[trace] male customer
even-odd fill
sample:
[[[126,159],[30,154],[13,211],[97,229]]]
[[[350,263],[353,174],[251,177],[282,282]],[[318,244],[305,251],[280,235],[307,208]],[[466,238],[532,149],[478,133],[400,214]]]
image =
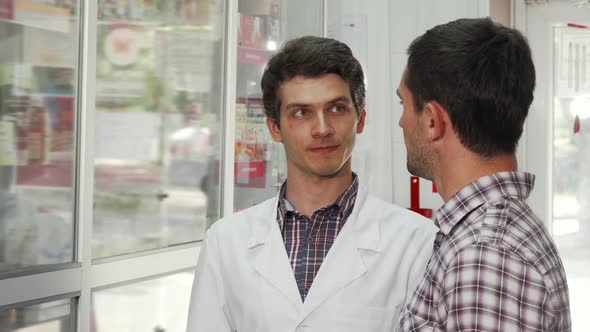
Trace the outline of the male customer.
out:
[[[333,39],[314,37],[304,37],[288,42],[281,51],[272,57],[263,75],[262,88],[268,128],[273,139],[283,144],[286,153],[288,177],[276,197],[251,208],[220,220],[210,228],[198,263],[191,301],[188,330],[200,332],[238,331],[242,332],[335,331],[389,331],[394,329],[401,306],[410,297],[425,269],[436,230],[431,221],[371,196],[359,186],[359,179],[351,169],[351,156],[357,134],[363,131],[366,116],[364,76],[360,65],[347,46]]]
[[[555,245],[542,221],[531,210],[526,201],[534,185],[534,175],[518,171],[515,152],[533,96],[535,73],[530,49],[525,38],[518,31],[495,24],[489,19],[462,19],[435,27],[413,41],[408,50],[408,62],[398,89],[398,94],[403,104],[403,113],[398,123],[403,130],[407,151],[407,166],[410,173],[434,181],[445,204],[436,212],[435,223],[440,229],[435,239],[434,250],[425,274],[408,306],[402,313],[400,326],[403,331],[571,331],[568,291],[564,270]]]

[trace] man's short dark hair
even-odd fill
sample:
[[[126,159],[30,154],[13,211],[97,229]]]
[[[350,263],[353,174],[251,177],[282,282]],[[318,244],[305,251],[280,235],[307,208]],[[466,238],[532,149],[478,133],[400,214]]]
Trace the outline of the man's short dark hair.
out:
[[[434,27],[413,41],[408,50],[409,57],[404,82],[413,95],[416,108],[419,112],[427,101],[436,101],[448,111],[453,127],[457,132],[463,145],[470,150],[484,157],[490,157],[505,153],[514,153],[523,130],[523,125],[533,98],[535,83],[535,71],[530,48],[525,37],[518,31],[495,23],[488,18],[479,19],[461,19]]]
[[[365,103],[365,87],[362,67],[347,45],[334,39],[310,36],[306,36],[288,41],[278,53],[271,57],[262,77],[261,84],[263,95],[263,101],[266,115],[278,125],[281,102],[278,93],[281,84],[297,76],[314,78],[327,74],[336,74],[349,84],[352,99],[359,115]]]

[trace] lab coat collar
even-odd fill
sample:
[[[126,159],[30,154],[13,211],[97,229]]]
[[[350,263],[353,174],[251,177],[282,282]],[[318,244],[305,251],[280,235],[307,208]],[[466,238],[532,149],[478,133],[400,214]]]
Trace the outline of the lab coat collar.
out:
[[[278,196],[262,204],[252,216],[249,221],[252,225],[248,246],[251,262],[256,271],[271,284],[299,306],[303,305],[302,320],[306,317],[324,302],[341,289],[367,272],[365,261],[370,256],[381,251],[380,220],[377,216],[379,212],[367,206],[368,194],[363,188],[359,188],[354,208],[352,212],[325,259],[313,283],[305,302],[302,304],[298,288],[277,221]]]
[[[349,227],[359,231],[356,235],[356,244],[359,249],[366,249],[378,252],[381,251],[380,236],[380,224],[374,222],[377,211],[371,211],[364,206],[369,196],[368,191],[359,185],[358,191],[354,208],[346,224],[353,224]],[[277,196],[262,203],[256,210],[252,219],[251,233],[248,242],[248,248],[251,249],[265,243],[270,240],[273,229],[279,229],[279,236],[280,232],[276,218],[277,218],[279,199],[279,193]],[[363,218],[358,218],[360,212]],[[350,223],[351,219],[354,222]]]

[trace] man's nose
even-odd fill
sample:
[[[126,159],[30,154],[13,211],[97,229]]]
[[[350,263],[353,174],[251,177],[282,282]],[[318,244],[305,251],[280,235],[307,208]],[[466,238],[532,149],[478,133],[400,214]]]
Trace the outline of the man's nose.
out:
[[[315,113],[314,119],[314,123],[312,129],[312,135],[315,137],[325,137],[330,136],[335,132],[330,122],[330,120],[323,111]]]

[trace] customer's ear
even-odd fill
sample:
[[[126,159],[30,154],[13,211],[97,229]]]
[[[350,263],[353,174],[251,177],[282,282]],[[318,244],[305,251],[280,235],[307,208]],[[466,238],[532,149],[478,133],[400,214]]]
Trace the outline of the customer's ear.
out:
[[[441,104],[436,101],[431,101],[426,103],[423,109],[422,119],[426,132],[427,136],[430,141],[437,141],[443,138],[446,133],[446,131],[450,129],[450,120],[448,114],[446,110]]]

